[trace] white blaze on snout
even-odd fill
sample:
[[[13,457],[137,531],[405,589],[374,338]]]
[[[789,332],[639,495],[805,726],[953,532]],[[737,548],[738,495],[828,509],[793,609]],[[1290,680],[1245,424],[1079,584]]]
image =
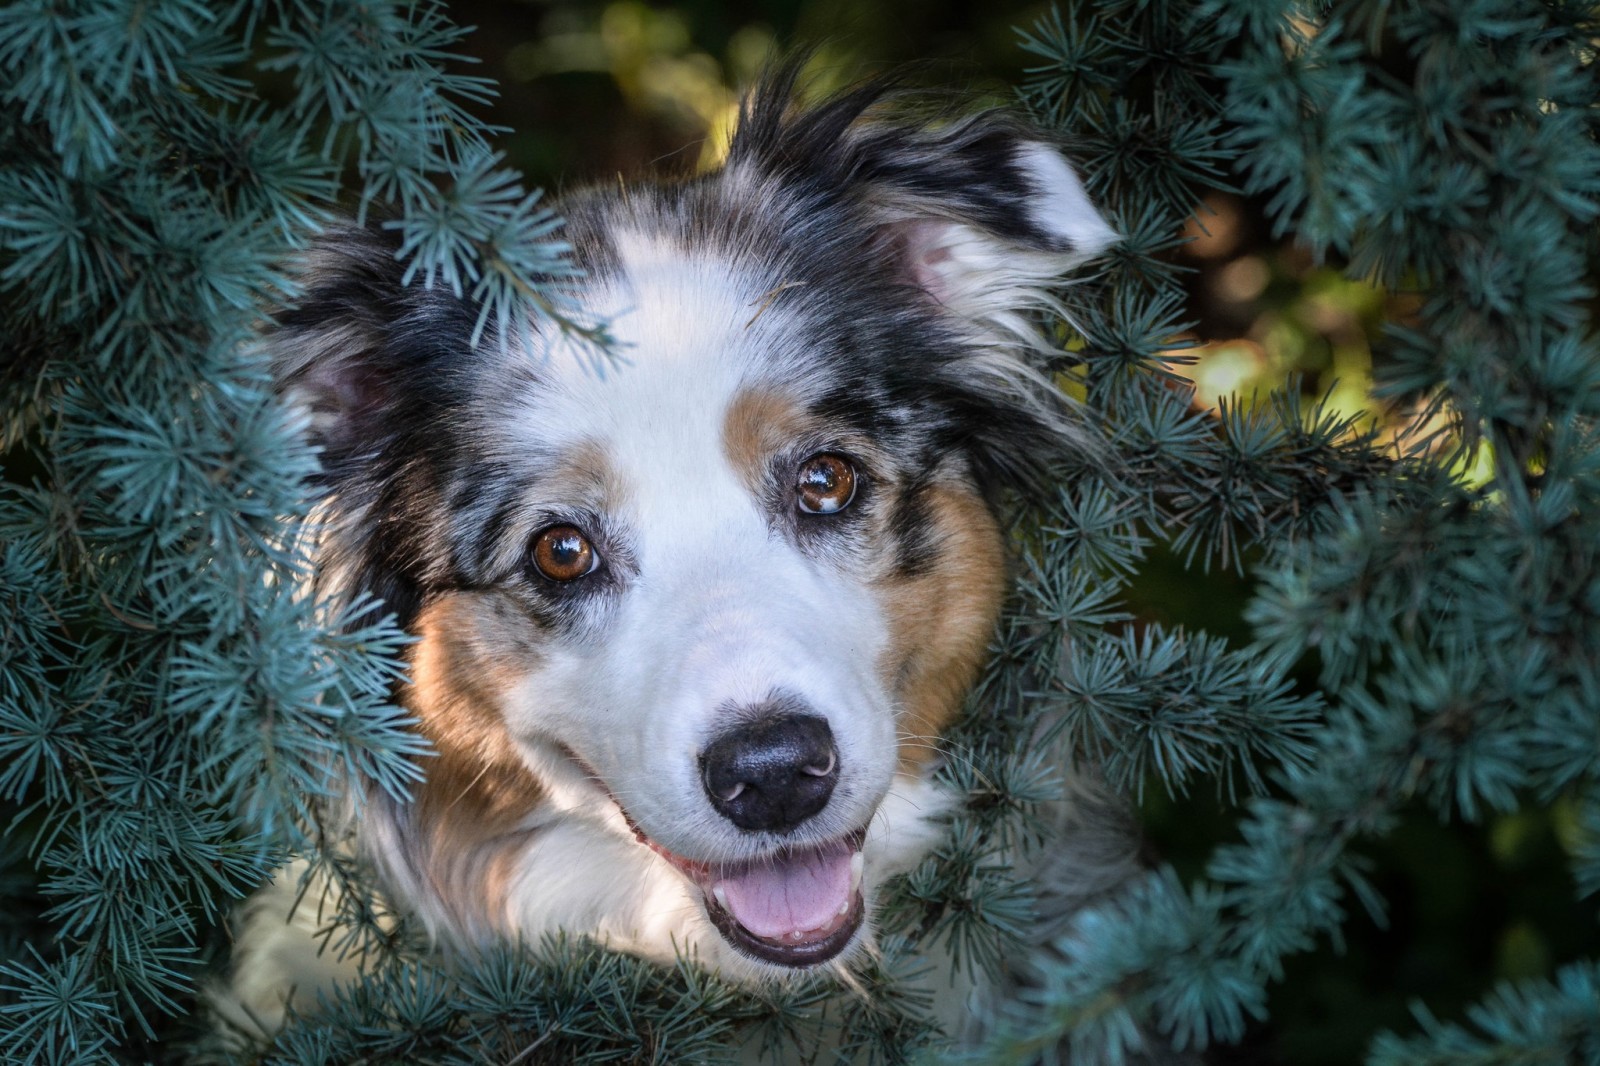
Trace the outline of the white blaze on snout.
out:
[[[736,861],[772,847],[752,840],[713,810],[701,782],[697,757],[712,737],[739,720],[738,715],[778,696],[799,700],[828,722],[840,755],[839,781],[827,806],[801,828],[806,840],[815,844],[864,827],[891,780],[895,759],[893,705],[875,670],[886,629],[879,608],[860,577],[800,551],[726,453],[723,431],[729,406],[755,384],[778,382],[792,392],[805,364],[804,335],[771,309],[751,323],[767,284],[735,276],[728,266],[641,239],[622,242],[625,283],[606,292],[622,359],[600,376],[556,351],[520,422],[532,451],[585,443],[602,451],[619,490],[607,526],[626,542],[626,568],[619,558],[614,597],[598,607],[603,631],[576,636],[549,652],[550,666],[536,682],[540,706],[512,728],[522,736],[553,739],[571,749],[598,775],[634,821],[660,845],[692,860]],[[775,921],[814,917],[798,896],[792,906],[764,905]]]

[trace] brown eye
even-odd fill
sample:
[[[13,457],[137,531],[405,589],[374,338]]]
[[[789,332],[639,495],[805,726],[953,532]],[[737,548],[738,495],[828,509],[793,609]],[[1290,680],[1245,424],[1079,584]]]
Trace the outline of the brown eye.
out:
[[[545,529],[536,536],[532,549],[533,563],[540,573],[552,580],[560,582],[572,581],[592,573],[598,566],[599,558],[592,545],[580,530],[570,525],[556,525]]]
[[[849,505],[855,493],[857,477],[854,466],[847,460],[837,455],[822,453],[805,460],[798,469],[797,490],[798,505],[803,512],[822,515],[837,513]]]

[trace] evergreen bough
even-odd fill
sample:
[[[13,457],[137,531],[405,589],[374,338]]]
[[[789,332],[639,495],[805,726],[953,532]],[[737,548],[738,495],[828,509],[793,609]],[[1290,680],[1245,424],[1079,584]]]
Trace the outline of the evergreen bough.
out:
[[[533,316],[604,346],[604,325],[573,319],[558,226],[497,162],[473,108],[491,87],[443,68],[461,35],[434,4],[39,0],[0,8],[0,419],[0,814],[0,1055],[19,1064],[199,1058],[282,1063],[711,1060],[745,1039],[778,1049],[825,1035],[865,1060],[947,1055],[917,984],[917,945],[943,939],[964,966],[1007,967],[1026,981],[971,1062],[1123,1061],[1149,1032],[1186,1049],[1239,1040],[1291,955],[1338,934],[1355,909],[1384,912],[1354,846],[1388,831],[1408,804],[1464,821],[1568,797],[1580,809],[1575,886],[1600,888],[1600,351],[1593,327],[1600,179],[1596,6],[1556,0],[1086,0],[1027,29],[1024,105],[1074,139],[1092,191],[1125,235],[1098,276],[1074,288],[1057,369],[1115,441],[1115,466],[1065,470],[1052,497],[1018,505],[1018,591],[944,772],[970,796],[944,845],[889,898],[882,949],[847,990],[816,980],[750,994],[686,963],[668,970],[572,941],[496,947],[464,973],[444,968],[320,838],[317,801],[337,787],[328,770],[363,773],[398,793],[427,768],[423,746],[388,699],[406,640],[371,602],[336,609],[304,595],[311,455],[248,343],[262,308],[293,297],[286,264],[339,198],[392,211],[416,284],[447,285],[477,302],[482,343],[512,343]],[[1233,185],[1265,200],[1273,226],[1316,256],[1414,297],[1415,312],[1387,325],[1375,356],[1376,395],[1418,427],[1391,446],[1370,426],[1285,393],[1200,414],[1180,381],[1185,312],[1173,249],[1206,190]],[[1049,951],[1028,943],[1034,889],[1009,871],[1015,849],[1052,846],[1041,812],[1062,785],[1041,728],[1119,790],[1218,788],[1243,805],[1237,833],[1189,884],[1164,867],[1090,908]],[[256,1052],[223,1046],[186,1018],[206,969],[222,964],[226,912],[292,854],[351,889],[329,921],[330,949],[361,951],[367,976]],[[1415,1033],[1374,1038],[1371,1064],[1600,1061],[1600,976],[1593,961],[1489,993],[1461,1024],[1419,1010]],[[1123,601],[1156,544],[1199,566],[1249,568],[1251,642],[1133,622]],[[1296,686],[1289,669],[1310,662],[1316,687]]]

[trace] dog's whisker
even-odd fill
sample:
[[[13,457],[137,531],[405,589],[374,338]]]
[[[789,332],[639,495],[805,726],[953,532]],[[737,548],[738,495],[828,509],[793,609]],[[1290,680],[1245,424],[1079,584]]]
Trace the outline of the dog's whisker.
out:
[[[446,813],[464,799],[479,783],[488,773],[490,769],[490,764],[486,763],[479,771],[456,795],[445,808]]]

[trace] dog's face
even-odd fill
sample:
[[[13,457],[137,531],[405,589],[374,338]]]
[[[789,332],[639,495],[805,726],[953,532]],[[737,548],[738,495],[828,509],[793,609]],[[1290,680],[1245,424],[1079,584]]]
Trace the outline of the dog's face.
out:
[[[780,83],[755,98],[723,171],[703,178],[579,195],[560,206],[582,266],[589,310],[611,322],[619,357],[601,373],[565,349],[557,332],[504,346],[467,344],[475,312],[444,292],[402,288],[391,248],[363,231],[337,234],[317,252],[304,298],[272,340],[285,383],[310,408],[333,492],[324,566],[341,591],[380,594],[418,637],[406,699],[440,753],[418,802],[394,814],[386,848],[414,895],[439,895],[435,909],[466,929],[513,926],[540,890],[525,861],[549,826],[579,827],[626,846],[685,886],[696,910],[674,916],[680,943],[756,971],[822,964],[857,944],[877,885],[925,836],[897,825],[981,662],[1004,590],[1004,544],[990,501],[1071,432],[1052,388],[1027,368],[1028,312],[1047,303],[1046,287],[1112,238],[1054,150],[992,117],[935,128],[855,123],[870,93],[798,114]],[[630,935],[598,907],[570,932]]]

